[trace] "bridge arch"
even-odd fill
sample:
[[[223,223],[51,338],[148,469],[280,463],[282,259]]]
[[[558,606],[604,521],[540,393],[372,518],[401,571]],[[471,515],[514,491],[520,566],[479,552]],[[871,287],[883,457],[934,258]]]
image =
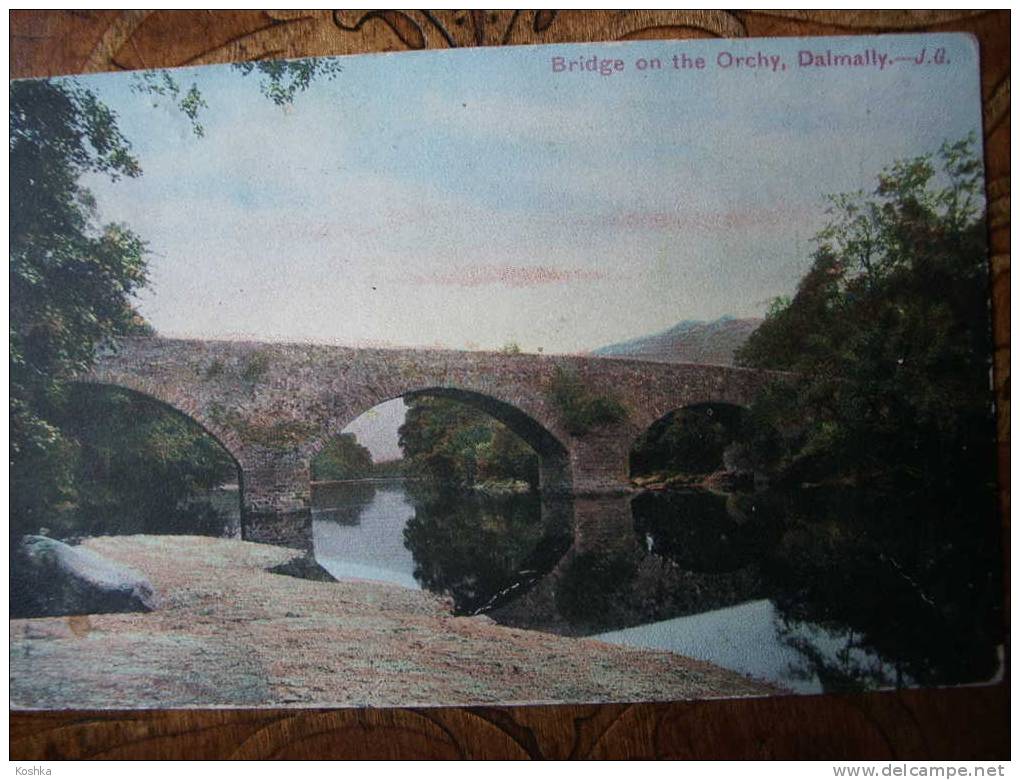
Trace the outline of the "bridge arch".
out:
[[[131,337],[102,352],[83,379],[116,385],[148,395],[185,413],[208,431],[241,463],[245,482],[244,513],[247,539],[306,546],[310,524],[310,459],[330,439],[362,413],[387,400],[418,392],[457,397],[481,407],[521,435],[541,455],[543,490],[583,496],[627,493],[629,484],[628,456],[632,440],[672,410],[700,402],[749,403],[759,389],[779,378],[778,374],[729,367],[657,363],[578,356],[514,355],[446,350],[376,349],[324,345]],[[627,419],[578,434],[568,432],[548,388],[558,367],[575,372],[585,385],[617,395],[628,412]]]
[[[745,387],[739,384],[704,387],[690,386],[683,382],[682,378],[678,377],[662,387],[638,407],[633,409],[629,422],[636,437],[641,435],[650,428],[665,418],[683,409],[716,405],[747,409],[751,406],[757,394],[757,386]],[[730,369],[739,378],[740,369]]]
[[[84,387],[119,391],[145,400],[196,427],[206,436],[212,440],[227,454],[235,469],[237,478],[239,508],[241,512],[241,526],[242,534],[244,529],[245,469],[239,455],[240,448],[236,441],[232,444],[224,439],[224,432],[215,430],[204,418],[202,414],[182,409],[179,405],[160,397],[153,393],[137,389],[126,384],[110,381],[90,379],[74,379],[70,384]]]
[[[348,405],[343,412],[329,419],[321,435],[311,439],[303,449],[303,455],[310,460],[332,439],[363,414],[383,403],[399,398],[430,397],[454,400],[484,412],[505,426],[524,441],[539,456],[541,489],[545,493],[569,493],[572,484],[569,451],[561,439],[533,416],[519,406],[481,391],[448,385],[426,385],[396,393],[380,393],[377,400],[369,399]]]
[[[646,425],[631,442],[628,457],[629,474],[632,478],[649,472],[655,461],[673,457],[687,460],[693,473],[712,470],[721,466],[724,450],[739,433],[749,408],[747,403],[714,400],[706,401],[696,400],[671,409]],[[690,417],[686,424],[690,430],[689,436],[681,436],[679,441],[670,428],[678,417],[687,413]],[[706,462],[698,462],[701,451]]]
[[[240,467],[243,463],[242,454],[246,448],[235,431],[230,428],[219,424],[208,416],[195,395],[188,392],[186,386],[170,385],[146,381],[143,376],[131,374],[123,374],[113,378],[104,377],[98,378],[88,376],[75,379],[73,383],[86,386],[108,387],[128,391],[150,399],[173,412],[196,424],[222,447]]]

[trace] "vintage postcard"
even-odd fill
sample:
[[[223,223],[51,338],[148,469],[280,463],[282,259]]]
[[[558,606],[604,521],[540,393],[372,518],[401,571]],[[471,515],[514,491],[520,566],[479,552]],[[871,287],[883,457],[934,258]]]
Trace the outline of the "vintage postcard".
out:
[[[1002,534],[997,508],[978,45],[964,34],[840,38],[670,41],[419,52],[17,81],[10,83],[11,705],[16,709],[435,705],[676,700],[985,683],[997,679],[1004,665]]]

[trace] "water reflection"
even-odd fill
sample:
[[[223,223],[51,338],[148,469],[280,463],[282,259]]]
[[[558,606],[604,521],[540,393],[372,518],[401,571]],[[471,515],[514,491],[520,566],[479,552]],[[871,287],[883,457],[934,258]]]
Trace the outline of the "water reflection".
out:
[[[854,645],[851,632],[833,633],[812,624],[785,621],[772,600],[762,599],[727,608],[597,635],[599,639],[610,642],[673,652],[708,661],[762,680],[771,681],[795,692],[814,693],[851,687],[841,683],[866,679],[872,687],[887,687],[896,683],[896,670],[873,652]]]
[[[358,526],[363,513],[374,501],[379,485],[391,495],[403,494],[402,484],[398,481],[378,480],[379,481],[360,480],[345,482],[321,482],[312,484],[312,492],[313,518],[321,521],[331,521],[343,526]],[[385,511],[383,507],[379,507],[379,511]],[[388,505],[392,502],[383,502]]]
[[[403,485],[398,481],[375,483],[369,482],[337,483],[329,485],[316,485],[313,494],[312,520],[315,558],[321,566],[336,578],[352,578],[384,581],[410,588],[418,588],[414,558],[403,542],[404,527],[416,512]]]
[[[448,595],[458,615],[483,612],[503,624],[679,652],[773,681],[796,691],[845,690],[916,684],[942,684],[988,680],[998,671],[996,599],[981,571],[953,568],[956,586],[933,596],[904,574],[900,559],[877,554],[861,542],[865,525],[891,521],[887,510],[856,504],[839,491],[750,493],[664,492],[549,502],[533,494],[492,496],[439,490],[419,484],[394,482],[349,485],[316,492],[313,516],[316,558],[335,576],[377,579]]]
[[[766,524],[746,507],[733,505],[724,495],[648,493],[632,498],[627,496],[578,499],[574,505],[575,526],[574,545],[533,592],[491,613],[494,618],[510,625],[578,635],[597,634],[709,611],[759,598],[764,591],[759,565],[760,549],[753,555],[748,540],[761,540],[768,535],[758,527]]]
[[[889,684],[943,685],[990,680],[999,672],[998,646],[1003,640],[998,533],[994,508],[971,500],[955,506],[940,499],[908,494],[869,494],[864,490],[837,487],[793,492],[773,497],[773,511],[781,514],[782,534],[763,556],[770,596],[786,621],[807,623],[846,637],[854,647],[866,648],[890,662],[894,668],[891,681],[887,670],[851,669],[835,661],[809,638],[793,636],[789,639],[830,690],[860,689]]]
[[[487,495],[446,490],[410,481],[389,481],[318,484],[313,492],[313,526],[315,557],[334,576],[373,579],[413,588],[422,588],[451,597],[456,614],[470,614],[495,607],[516,596],[549,571],[570,545],[569,507],[560,502],[542,501],[534,494]]]
[[[774,528],[767,513],[759,510],[763,500],[760,495],[735,493],[723,495],[706,491],[664,491],[637,495],[632,502],[635,532],[644,539],[649,553],[664,556],[686,570],[700,572],[731,572],[759,562],[763,549],[774,536]]]
[[[494,496],[458,493],[425,488],[413,492],[416,510],[403,532],[404,543],[416,560],[415,577],[426,589],[451,595],[455,613],[470,614],[496,607],[519,595],[550,570],[569,547],[571,539],[567,513],[558,510],[559,505],[541,501],[537,495],[529,493]]]

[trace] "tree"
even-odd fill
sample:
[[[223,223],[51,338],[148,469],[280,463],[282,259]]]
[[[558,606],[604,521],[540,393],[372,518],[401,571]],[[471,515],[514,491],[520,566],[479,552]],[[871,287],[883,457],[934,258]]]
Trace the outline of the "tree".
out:
[[[275,104],[282,107],[292,104],[297,94],[306,90],[316,78],[334,79],[343,69],[337,60],[303,58],[291,60],[273,60],[233,63],[231,68],[245,77],[257,72],[262,78],[259,83],[261,93]],[[200,113],[209,106],[195,83],[185,90],[171,71],[158,71],[144,71],[132,74],[133,78],[132,89],[137,93],[148,96],[156,107],[162,99],[167,101],[190,121],[194,134],[198,137],[204,137],[205,129],[200,120]]]
[[[373,461],[370,451],[358,442],[353,433],[343,433],[331,439],[312,461],[311,470],[313,480],[343,480],[368,477],[372,473]]]
[[[97,203],[81,179],[89,174],[113,178],[141,176],[141,168],[118,126],[116,114],[91,91],[68,79],[11,82],[9,115],[10,199],[10,457],[12,491],[12,533],[44,524],[56,506],[74,496],[74,454],[78,444],[60,427],[71,377],[90,367],[98,344],[117,336],[151,331],[132,307],[133,296],[147,283],[145,242],[125,225],[99,223]],[[264,62],[234,66],[243,75],[259,73],[262,93],[279,106],[287,105],[318,76],[333,78],[341,69],[335,61],[297,60],[285,62]],[[169,99],[192,123],[197,136],[203,132],[197,116],[206,103],[195,85],[183,91],[169,73],[145,73],[136,77],[136,92]]]
[[[703,404],[677,410],[656,422],[635,442],[630,454],[631,477],[635,477],[664,472],[683,475],[705,475],[725,468],[724,452],[739,434],[742,417],[742,409],[724,404]]]
[[[196,496],[238,479],[237,464],[220,444],[189,418],[143,395],[117,388],[82,384],[69,387],[67,405],[58,421],[62,434],[75,443],[74,455],[71,459],[74,491],[69,503],[46,518],[46,529],[59,538],[114,533],[189,533],[222,534],[227,521],[206,501],[191,500]]]
[[[538,456],[527,444],[505,426],[485,413],[467,404],[452,399],[417,396],[408,399],[408,411],[404,423],[399,430],[399,442],[405,457],[409,462],[410,471],[450,485],[469,486],[485,480],[507,480],[524,481],[534,488],[538,485]]]
[[[333,79],[343,70],[338,60],[301,58],[290,60],[263,60],[252,62],[233,63],[231,67],[245,76],[256,73],[262,76],[259,86],[263,95],[279,107],[292,104],[297,94],[306,90],[315,79]]]
[[[508,479],[527,483],[533,489],[537,489],[540,480],[539,459],[535,451],[518,436],[503,425],[495,421],[488,421],[492,426],[492,435],[490,440],[478,448],[478,476],[483,481],[499,481]]]
[[[785,530],[774,554],[773,577],[785,587],[777,603],[784,616],[853,627],[862,646],[874,647],[919,683],[971,681],[995,670],[994,647],[1001,639],[1001,529],[995,510],[995,432],[990,382],[991,348],[981,167],[972,138],[943,145],[937,153],[895,163],[880,173],[875,190],[831,197],[829,225],[820,233],[812,265],[791,300],[777,302],[760,328],[736,354],[740,365],[792,371],[791,376],[760,394],[750,409],[747,446],[782,487],[813,485],[810,490],[785,491],[792,499],[781,513]]]
[[[139,167],[117,125],[115,115],[89,91],[54,81],[17,81],[10,88],[11,223],[10,230],[10,454],[15,516],[31,524],[68,490],[71,477],[66,456],[73,446],[53,422],[67,389],[67,379],[90,366],[97,342],[139,328],[139,319],[131,305],[131,297],[146,281],[143,241],[124,226],[98,224],[94,199],[80,181],[86,173],[105,174],[112,178],[140,175]]]
[[[760,328],[736,354],[739,365],[794,371],[799,378],[785,389],[775,388],[758,402],[758,416],[772,422],[782,442],[773,452],[774,468],[807,478],[841,477],[938,486],[972,480],[987,486],[992,473],[989,458],[994,435],[989,379],[991,348],[980,162],[973,152],[973,138],[943,145],[938,153],[896,163],[881,173],[875,190],[830,198],[830,223],[819,236],[813,264],[790,301],[778,301]]]

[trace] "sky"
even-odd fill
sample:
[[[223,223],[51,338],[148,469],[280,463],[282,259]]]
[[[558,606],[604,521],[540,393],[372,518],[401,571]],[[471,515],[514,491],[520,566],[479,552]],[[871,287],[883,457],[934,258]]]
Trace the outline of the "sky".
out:
[[[407,407],[402,398],[395,398],[380,404],[366,411],[344,428],[342,433],[353,433],[358,442],[369,449],[374,462],[378,463],[387,461],[398,460],[404,456],[399,444],[399,429],[406,417]]]
[[[875,173],[894,160],[935,150],[944,140],[981,132],[975,44],[965,36],[658,42],[462,50],[344,57],[337,78],[317,81],[288,108],[277,107],[259,93],[258,79],[222,66],[176,70],[181,85],[197,84],[209,106],[202,114],[206,137],[196,138],[181,113],[133,92],[129,73],[80,78],[112,107],[144,170],[136,180],[89,179],[103,220],[127,223],[149,243],[151,285],[139,298],[140,312],[165,336],[494,350],[514,342],[527,352],[572,353],[663,330],[681,320],[762,315],[772,297],[791,293],[810,263],[813,237],[825,222],[824,195],[874,186]],[[949,64],[801,68],[800,51],[912,56],[944,47]],[[553,72],[553,57],[623,59],[622,73]],[[718,57],[754,56],[780,56],[787,69],[720,67]],[[672,56],[705,57],[704,70],[675,70]],[[637,59],[662,61],[662,70],[638,70]]]

